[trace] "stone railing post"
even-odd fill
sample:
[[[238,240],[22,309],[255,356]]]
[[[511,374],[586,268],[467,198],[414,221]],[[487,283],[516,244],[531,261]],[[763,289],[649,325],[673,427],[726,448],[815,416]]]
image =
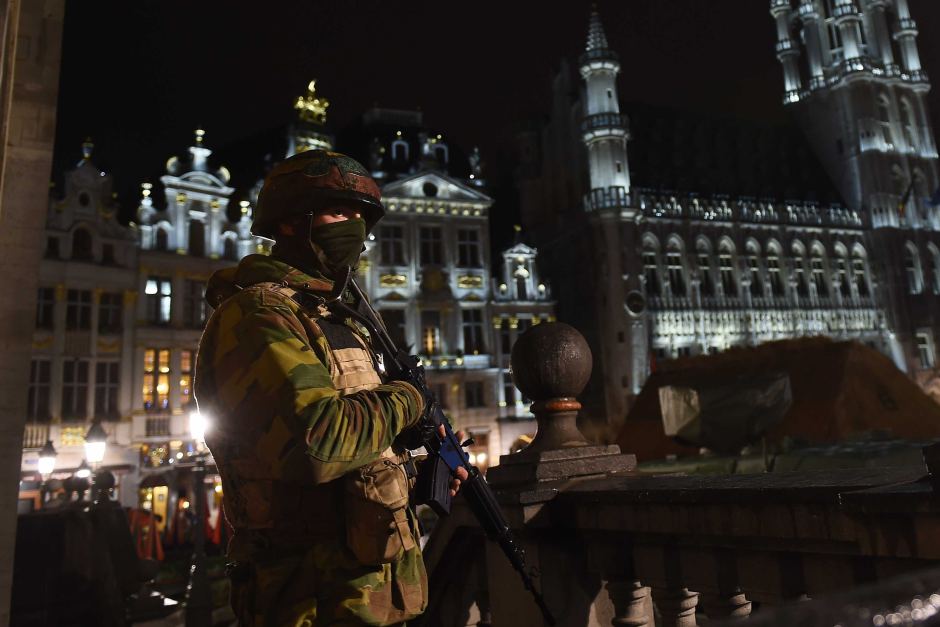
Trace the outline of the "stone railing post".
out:
[[[511,524],[526,552],[528,567],[539,573],[535,585],[541,590],[560,627],[583,627],[588,616],[593,617],[589,625],[652,625],[646,588],[632,580],[621,584],[628,556],[607,568],[592,564],[585,542],[570,525],[556,526],[551,509],[544,507],[574,479],[632,472],[636,465],[635,456],[621,454],[617,445],[591,445],[577,428],[577,416],[581,406],[577,399],[589,380],[593,363],[590,348],[582,335],[571,326],[558,322],[537,324],[522,335],[512,349],[511,364],[514,384],[530,399],[539,429],[530,445],[519,453],[501,456],[499,465],[488,470],[487,481],[493,486]],[[503,556],[487,543],[487,565],[489,600],[493,627],[513,627],[542,624],[540,614]]]
[[[622,455],[618,445],[590,445],[577,427],[577,416],[581,406],[576,397],[582,392],[590,377],[592,368],[592,352],[583,336],[574,328],[564,323],[555,322],[536,325],[524,333],[513,346],[511,360],[513,382],[525,396],[533,400],[532,409],[539,427],[533,441],[521,452],[500,457],[500,464],[489,471],[487,478],[494,487],[529,485],[533,490],[543,483],[614,472],[627,472],[635,469],[635,455]]]

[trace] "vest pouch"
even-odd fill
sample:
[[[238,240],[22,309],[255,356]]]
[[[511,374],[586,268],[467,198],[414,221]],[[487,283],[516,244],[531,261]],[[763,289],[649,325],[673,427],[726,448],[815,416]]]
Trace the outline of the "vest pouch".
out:
[[[382,458],[346,475],[344,491],[347,545],[360,563],[367,565],[379,565],[399,560],[405,551],[413,549],[416,545],[408,513],[409,484],[405,469],[393,459]]]

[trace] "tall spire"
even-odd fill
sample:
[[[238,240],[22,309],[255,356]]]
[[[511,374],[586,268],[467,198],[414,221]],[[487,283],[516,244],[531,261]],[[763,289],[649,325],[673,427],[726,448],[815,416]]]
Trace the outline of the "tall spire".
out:
[[[626,145],[629,136],[626,117],[620,114],[616,81],[620,68],[618,56],[608,45],[596,6],[593,6],[589,22],[589,31],[586,49],[580,58],[580,73],[585,83],[584,118],[581,125],[582,138],[588,153],[591,192],[585,202],[585,207],[589,209],[622,209],[628,206],[630,184]]]
[[[605,50],[609,47],[604,30],[597,9],[596,4],[593,4],[589,24],[589,28],[587,42],[585,50],[588,52],[596,50]]]

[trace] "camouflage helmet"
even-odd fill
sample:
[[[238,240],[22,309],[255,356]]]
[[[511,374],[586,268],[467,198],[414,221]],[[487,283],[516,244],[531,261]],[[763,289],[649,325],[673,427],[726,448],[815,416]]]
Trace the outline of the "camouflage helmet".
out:
[[[361,209],[368,233],[385,213],[380,200],[381,194],[378,186],[364,167],[357,161],[340,153],[322,150],[308,150],[292,156],[276,165],[266,177],[258,199],[251,231],[255,235],[274,239],[277,233],[277,225],[296,216],[307,214],[317,209],[337,205],[344,205]]]

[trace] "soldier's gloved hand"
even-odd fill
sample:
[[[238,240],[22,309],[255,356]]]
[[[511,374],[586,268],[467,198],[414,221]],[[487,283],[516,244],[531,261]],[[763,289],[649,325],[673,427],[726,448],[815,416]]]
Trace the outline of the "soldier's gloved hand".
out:
[[[395,445],[412,450],[418,449],[424,446],[427,441],[434,436],[436,430],[433,424],[422,416],[418,422],[402,431],[396,438]]]

